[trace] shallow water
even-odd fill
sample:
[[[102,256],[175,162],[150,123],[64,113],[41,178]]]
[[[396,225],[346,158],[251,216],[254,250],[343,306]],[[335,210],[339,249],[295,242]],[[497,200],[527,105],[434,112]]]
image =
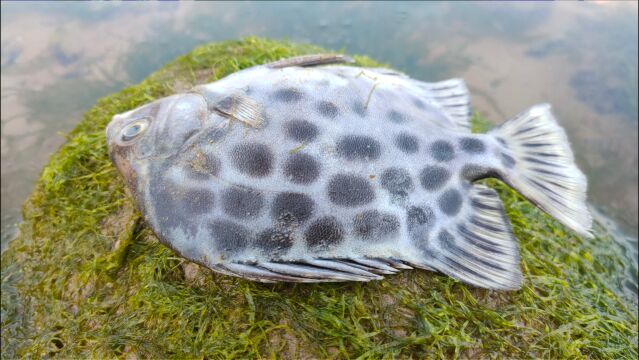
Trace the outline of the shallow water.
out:
[[[62,134],[72,129],[98,98],[139,81],[168,61],[202,43],[255,35],[310,43],[372,57],[419,79],[432,81],[462,76],[470,86],[473,108],[498,123],[539,102],[551,102],[558,118],[569,134],[580,167],[587,173],[590,183],[589,198],[599,211],[615,221],[604,221],[610,228],[619,229],[630,236],[618,236],[634,260],[637,253],[637,227],[638,59],[637,2],[523,3],[494,4],[472,3],[293,3],[3,3],[1,7],[1,56],[2,250],[15,234],[21,203],[25,200],[48,157],[64,140]]]

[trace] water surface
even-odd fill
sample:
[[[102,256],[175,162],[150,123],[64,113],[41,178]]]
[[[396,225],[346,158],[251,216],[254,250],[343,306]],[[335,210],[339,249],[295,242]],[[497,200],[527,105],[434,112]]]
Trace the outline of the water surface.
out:
[[[346,3],[247,2],[233,3],[3,3],[1,7],[1,57],[2,249],[15,234],[20,208],[49,156],[64,140],[62,134],[72,129],[98,98],[137,82],[176,56],[187,52],[198,44],[253,35],[317,44],[328,48],[367,55],[422,80],[434,81],[461,76],[468,82],[474,108],[497,124],[537,103],[550,101],[558,118],[569,134],[580,168],[586,172],[590,181],[589,198],[599,211],[615,221],[606,223],[628,234],[623,240],[635,262],[637,227],[638,57],[637,2],[541,3],[415,3],[352,2]]]

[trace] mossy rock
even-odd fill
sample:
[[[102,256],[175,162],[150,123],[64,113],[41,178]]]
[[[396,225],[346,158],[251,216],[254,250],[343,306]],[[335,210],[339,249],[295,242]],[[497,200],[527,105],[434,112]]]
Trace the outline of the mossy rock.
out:
[[[574,235],[498,181],[486,182],[499,191],[521,247],[524,287],[516,292],[497,292],[470,287],[445,276],[414,270],[369,283],[303,284],[262,284],[216,274],[180,258],[156,240],[126,195],[123,182],[108,158],[104,130],[112,115],[200,83],[211,82],[240,69],[289,56],[323,51],[319,48],[253,38],[200,46],[137,84],[98,101],[68,137],[67,143],[50,159],[24,209],[20,235],[2,256],[2,357],[125,358],[248,358],[280,356],[286,358],[472,357],[547,358],[637,358],[637,314],[634,306],[616,291],[624,273],[618,245],[609,236],[599,235],[590,241]],[[374,60],[355,56],[357,65],[379,66]],[[475,127],[486,127],[487,122],[474,118]]]

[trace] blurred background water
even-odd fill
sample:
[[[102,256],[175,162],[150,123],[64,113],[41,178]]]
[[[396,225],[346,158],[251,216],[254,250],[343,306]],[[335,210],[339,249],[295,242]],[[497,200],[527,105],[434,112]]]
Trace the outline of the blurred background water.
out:
[[[51,153],[65,140],[62,134],[72,129],[98,98],[138,82],[168,61],[202,43],[254,35],[314,44],[355,54],[365,54],[421,80],[435,81],[453,77],[464,77],[470,89],[473,108],[497,124],[538,102],[551,102],[558,118],[569,134],[579,165],[589,177],[589,196],[598,217],[623,243],[634,266],[630,274],[636,287],[638,192],[637,148],[638,142],[638,2],[602,1],[571,3],[482,3],[353,2],[335,3],[318,2],[110,3],[105,2],[57,3],[1,2],[1,164],[2,250],[15,235],[21,206]]]

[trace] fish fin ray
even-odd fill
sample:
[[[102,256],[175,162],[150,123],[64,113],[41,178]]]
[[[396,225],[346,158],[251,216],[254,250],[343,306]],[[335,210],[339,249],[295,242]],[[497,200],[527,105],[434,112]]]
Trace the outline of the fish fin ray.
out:
[[[428,250],[433,254],[427,265],[445,274],[472,285],[488,289],[515,290],[521,287],[522,275],[519,265],[519,248],[504,210],[501,200],[493,189],[477,184],[470,188],[471,208],[470,214],[466,219],[452,227],[440,230],[429,243]]]
[[[434,83],[427,83],[427,87],[433,94],[433,98],[438,104],[442,106],[445,113],[451,118],[458,129],[464,132],[471,133],[470,119],[471,115],[470,97],[468,89],[465,83],[462,79],[454,78]]]
[[[591,237],[590,229],[592,224],[592,219],[586,203],[587,179],[577,166],[566,134],[554,117],[549,104],[539,104],[512,119],[507,121],[489,132],[502,142],[505,154],[511,158],[511,167],[505,166],[501,171],[504,180],[537,206],[582,236]]]
[[[286,58],[282,59],[266,64],[266,66],[276,69],[281,68],[298,66],[303,67],[315,66],[331,64],[352,63],[355,61],[351,58],[342,54],[313,54],[309,55],[305,55]]]
[[[221,115],[231,119],[239,121],[254,128],[259,128],[262,124],[264,120],[262,107],[258,102],[243,94],[233,94],[223,98],[215,104],[214,109]]]
[[[260,261],[253,263],[245,263],[235,262],[215,265],[212,269],[223,273],[261,282],[318,282],[367,281],[383,279],[383,275],[394,274],[401,270],[413,268],[408,264],[398,259],[366,258],[341,258],[337,259],[321,258],[313,258],[296,261]]]
[[[332,281],[336,282],[345,281],[367,281],[380,279],[373,275],[366,275],[349,271],[347,267],[343,267],[339,269],[326,263],[322,264],[315,263],[315,264],[303,261],[295,262],[276,262],[258,262],[259,266],[274,272],[288,276],[303,278],[313,282]]]

